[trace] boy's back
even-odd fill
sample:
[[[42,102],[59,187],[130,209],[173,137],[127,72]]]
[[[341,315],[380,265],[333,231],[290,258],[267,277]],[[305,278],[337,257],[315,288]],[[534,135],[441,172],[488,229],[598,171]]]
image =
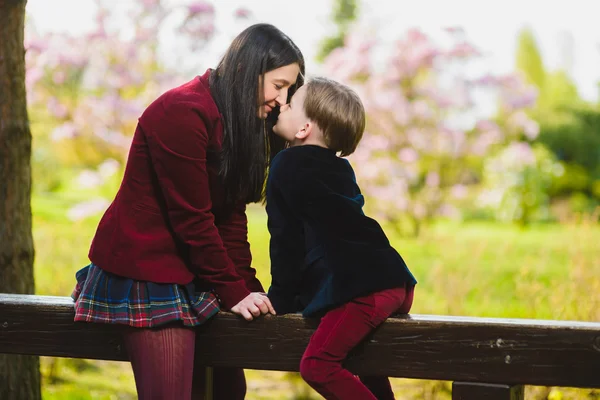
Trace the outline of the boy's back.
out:
[[[407,284],[414,285],[416,281],[400,256],[391,246],[379,224],[363,214],[364,199],[357,184],[352,167],[346,159],[338,157],[333,150],[313,145],[306,145],[290,148],[282,152],[273,160],[267,185],[267,211],[269,218],[272,284],[268,294],[278,314],[301,311],[307,316],[322,312],[362,295]]]

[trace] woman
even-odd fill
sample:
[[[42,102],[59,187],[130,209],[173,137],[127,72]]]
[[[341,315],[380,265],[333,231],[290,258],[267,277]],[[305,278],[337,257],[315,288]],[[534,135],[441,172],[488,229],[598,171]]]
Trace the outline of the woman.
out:
[[[203,323],[221,309],[230,310],[248,320],[274,311],[251,265],[251,256],[247,236],[246,204],[261,201],[269,162],[284,143],[273,136],[272,127],[279,109],[303,83],[304,61],[300,50],[288,37],[272,25],[258,24],[246,29],[234,40],[216,68],[162,95],[147,108],[140,118],[133,139],[123,180],[114,200],[99,223],[89,254],[91,264],[77,273],[77,285],[74,294],[77,321],[125,324],[136,328],[125,332],[124,342],[132,364],[139,398],[182,399],[200,397],[202,392],[202,369],[193,370],[195,334],[193,327]],[[214,394],[216,399],[243,399],[247,390],[242,369],[214,369]]]

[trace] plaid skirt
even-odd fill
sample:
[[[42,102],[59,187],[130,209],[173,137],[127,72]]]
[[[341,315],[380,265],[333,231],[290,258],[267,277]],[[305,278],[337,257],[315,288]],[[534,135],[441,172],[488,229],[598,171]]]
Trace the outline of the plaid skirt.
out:
[[[219,302],[212,292],[196,292],[193,282],[187,285],[169,284],[163,284],[134,280],[118,276],[104,271],[93,263],[75,273],[77,284],[71,296],[75,302],[75,321],[118,324],[141,328],[148,328],[155,327],[179,320],[186,326],[195,326],[200,325],[219,311]]]

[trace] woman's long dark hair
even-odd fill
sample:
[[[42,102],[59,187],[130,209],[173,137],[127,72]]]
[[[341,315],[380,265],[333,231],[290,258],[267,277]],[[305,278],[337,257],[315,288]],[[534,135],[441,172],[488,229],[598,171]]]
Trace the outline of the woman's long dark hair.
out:
[[[274,155],[284,147],[285,142],[273,133],[272,128],[277,119],[279,108],[274,109],[265,121],[257,116],[259,100],[263,97],[263,88],[258,86],[260,76],[272,70],[295,63],[300,66],[300,73],[296,83],[288,90],[288,101],[297,89],[302,85],[305,71],[303,55],[291,39],[278,29],[270,24],[256,24],[247,28],[236,37],[211,75],[210,80],[211,92],[223,117],[224,126],[220,173],[225,189],[225,199],[228,204],[243,201],[247,203],[258,202],[263,199],[266,176],[269,164]]]

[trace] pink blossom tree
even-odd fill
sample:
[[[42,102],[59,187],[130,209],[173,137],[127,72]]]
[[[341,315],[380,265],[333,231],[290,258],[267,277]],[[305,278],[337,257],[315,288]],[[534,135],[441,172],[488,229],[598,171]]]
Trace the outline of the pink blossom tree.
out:
[[[34,140],[33,164],[35,188],[39,191],[53,191],[68,182],[82,188],[101,185],[111,176],[100,171],[104,165],[116,163],[122,167],[138,118],[147,105],[166,90],[190,79],[192,75],[180,76],[182,71],[167,67],[161,54],[167,53],[169,57],[191,55],[197,58],[215,35],[215,5],[206,1],[189,1],[176,4],[159,0],[141,0],[116,7],[114,1],[96,0],[95,25],[91,31],[80,36],[65,33],[37,34],[33,24],[28,25],[26,35],[26,81],[29,111],[31,116]],[[161,49],[160,35],[174,26],[178,49]],[[247,9],[237,9],[232,17],[246,24],[252,16]],[[78,173],[85,168],[77,179],[64,178],[67,170]],[[48,169],[60,169],[61,173],[47,174]]]
[[[536,91],[527,85],[516,75],[469,78],[465,72],[465,65],[482,54],[465,39],[461,28],[446,30],[453,44],[445,47],[437,44],[427,35],[416,29],[411,29],[393,44],[386,59],[374,66],[373,57],[377,42],[362,31],[346,38],[345,46],[332,52],[325,62],[326,71],[335,78],[353,86],[362,98],[367,112],[367,128],[362,142],[351,159],[355,162],[361,186],[369,198],[367,205],[375,215],[405,233],[418,234],[422,224],[437,215],[457,214],[458,210],[453,206],[455,200],[464,198],[480,178],[482,161],[501,147],[514,141],[526,143],[538,134],[538,126],[522,111],[536,102]],[[494,118],[476,116],[473,92],[483,89],[497,94],[498,112]]]

